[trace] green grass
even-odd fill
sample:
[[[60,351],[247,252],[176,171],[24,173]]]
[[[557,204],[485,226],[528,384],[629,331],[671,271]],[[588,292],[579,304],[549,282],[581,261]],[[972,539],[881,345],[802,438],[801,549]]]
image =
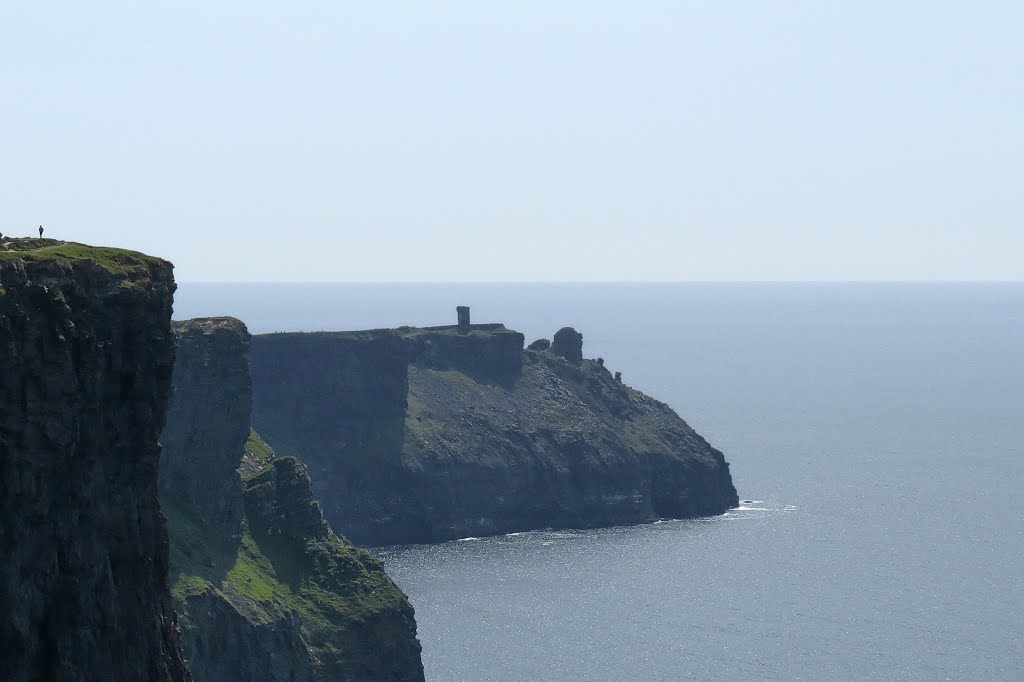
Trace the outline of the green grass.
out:
[[[248,480],[262,471],[275,457],[275,453],[272,447],[261,438],[256,431],[250,428],[250,435],[245,444],[245,450],[241,465],[239,469],[243,480]]]
[[[286,610],[291,606],[293,600],[290,588],[278,580],[274,565],[262,552],[250,533],[246,532],[242,539],[235,563],[226,577],[226,582],[241,594],[256,602],[268,607],[275,607],[271,610],[278,611],[281,606]]]
[[[188,598],[210,591],[232,604],[254,622],[268,623],[298,612],[303,637],[317,659],[323,661],[356,659],[365,654],[369,641],[362,625],[386,613],[396,613],[405,607],[405,596],[387,577],[378,561],[368,552],[353,546],[335,535],[303,542],[265,533],[250,526],[238,541],[223,537],[219,532],[174,508],[165,507],[171,544],[171,583],[175,607],[186,626],[193,621],[188,612]],[[264,454],[273,452],[264,444]]]
[[[274,454],[273,449],[252,429],[250,429],[250,435],[245,445],[245,449],[261,461],[267,463],[273,458]]]
[[[397,609],[404,598],[368,553],[345,543],[333,535],[324,540],[307,542],[304,546],[285,542],[275,545],[276,538],[257,538],[247,530],[238,546],[233,565],[217,584],[208,580],[209,572],[200,568],[199,575],[173,570],[172,592],[179,612],[183,612],[187,623],[187,601],[190,596],[212,590],[258,622],[271,622],[296,611],[300,616],[302,634],[316,656],[344,656],[346,644],[353,641],[353,630],[360,623],[380,613]]]
[[[170,543],[170,579],[173,597],[179,600],[209,587],[219,587],[231,568],[237,560],[238,542],[222,536],[220,532],[199,520],[195,519],[173,506],[165,504],[161,508],[167,520]]]
[[[187,575],[181,575],[175,586],[176,590],[176,596],[179,598],[184,598],[191,595],[201,593],[212,587],[211,583],[205,579],[199,576]]]
[[[0,260],[20,260],[28,262],[34,261],[57,260],[72,262],[89,261],[103,268],[112,274],[125,275],[148,273],[151,266],[160,263],[160,259],[130,250],[108,247],[91,246],[73,242],[66,242],[50,239],[22,239],[5,242],[6,249],[0,247]]]
[[[38,250],[47,247],[59,246],[66,243],[60,240],[45,238],[12,238],[2,244],[10,251],[17,251],[21,252]]]

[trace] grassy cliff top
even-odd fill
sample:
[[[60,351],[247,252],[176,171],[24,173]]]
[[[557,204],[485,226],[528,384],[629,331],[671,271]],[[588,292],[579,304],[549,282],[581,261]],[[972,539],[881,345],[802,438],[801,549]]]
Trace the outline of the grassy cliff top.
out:
[[[388,328],[348,331],[336,331],[276,332],[255,335],[267,337],[292,337],[296,336],[359,341],[366,341],[388,336],[414,337],[424,335],[445,334],[466,336],[459,332],[456,325],[420,327],[403,326],[395,328]],[[506,328],[502,323],[487,323],[470,325],[469,335],[489,335],[497,333],[518,333]]]
[[[114,274],[126,275],[150,272],[151,266],[164,264],[162,259],[134,251],[110,247],[92,246],[74,242],[68,242],[52,239],[28,238],[5,238],[0,241],[0,263],[7,261],[40,262],[44,261],[91,262]]]
[[[178,334],[183,334],[193,332],[205,335],[209,335],[222,331],[238,334],[248,335],[248,331],[244,323],[233,317],[226,316],[220,317],[197,318],[179,321],[171,321],[172,329]]]
[[[419,327],[414,327],[404,326],[394,330],[404,336],[413,336],[441,334],[460,335],[466,335],[459,331],[457,325],[445,325],[443,326]],[[470,324],[468,335],[487,335],[495,333],[518,333],[507,328],[501,323],[486,323],[482,324]]]

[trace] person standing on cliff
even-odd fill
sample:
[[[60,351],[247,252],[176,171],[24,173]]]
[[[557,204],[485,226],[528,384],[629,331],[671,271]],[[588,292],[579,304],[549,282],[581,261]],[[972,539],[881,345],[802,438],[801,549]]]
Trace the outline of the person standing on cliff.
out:
[[[44,230],[43,226],[40,225],[38,229],[39,233],[39,237],[42,238]]]

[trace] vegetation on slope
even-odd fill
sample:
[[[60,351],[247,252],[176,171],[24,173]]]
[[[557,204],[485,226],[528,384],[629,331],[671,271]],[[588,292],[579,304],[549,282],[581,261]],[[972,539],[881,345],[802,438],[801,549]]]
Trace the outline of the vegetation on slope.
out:
[[[250,434],[245,444],[242,459],[239,470],[243,480],[253,477],[264,469],[276,457],[273,450],[254,429],[250,429]]]
[[[165,507],[171,539],[171,579],[173,596],[185,627],[189,627],[188,600],[207,592],[221,597],[253,623],[271,623],[298,616],[302,638],[319,667],[325,672],[379,669],[379,646],[402,639],[394,621],[401,612],[413,616],[404,594],[389,580],[377,558],[334,534],[323,521],[317,503],[288,492],[265,491],[280,469],[301,470],[300,486],[309,484],[301,464],[290,457],[275,458],[272,450],[253,431],[245,449],[251,464],[259,458],[268,463],[259,471],[246,476],[248,523],[241,538],[231,539],[179,509]],[[296,514],[308,517],[309,523],[296,526],[292,521]],[[303,535],[289,529],[310,528],[318,529]],[[287,503],[273,503],[274,495],[287,497]]]

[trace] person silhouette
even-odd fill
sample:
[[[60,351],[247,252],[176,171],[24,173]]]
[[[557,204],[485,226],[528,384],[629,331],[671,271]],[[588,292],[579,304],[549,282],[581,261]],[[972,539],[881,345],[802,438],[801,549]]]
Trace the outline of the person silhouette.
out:
[[[38,229],[40,238],[42,238],[44,230],[43,226],[40,225]]]

